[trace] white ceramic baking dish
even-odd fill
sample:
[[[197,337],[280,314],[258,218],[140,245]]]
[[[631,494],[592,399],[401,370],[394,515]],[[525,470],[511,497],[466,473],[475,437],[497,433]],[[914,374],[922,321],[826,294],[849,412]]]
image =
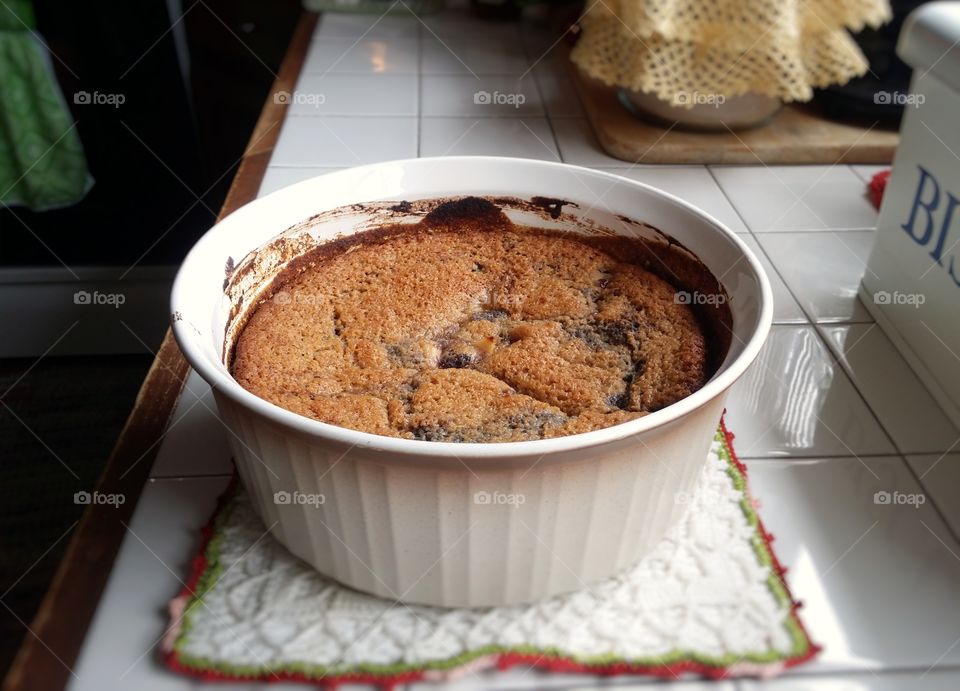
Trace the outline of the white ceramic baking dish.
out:
[[[772,311],[771,288],[757,259],[737,236],[712,217],[674,196],[619,176],[557,163],[493,157],[450,157],[389,162],[334,172],[280,190],[236,210],[201,238],[185,260],[173,287],[173,331],[188,361],[212,387],[242,482],[273,537],[321,572],[350,586],[396,600],[448,606],[482,606],[526,602],[574,589],[618,573],[644,555],[680,517],[703,465],[730,387],[756,357],[768,333]],[[582,230],[598,224],[616,233],[643,234],[659,228],[697,255],[726,289],[732,316],[732,343],[718,370],[704,387],[673,405],[628,423],[563,438],[509,443],[447,443],[392,438],[349,430],[302,417],[256,397],[234,382],[224,361],[238,311],[253,302],[288,257],[323,241],[383,222],[376,209],[402,215],[405,206],[369,204],[465,196],[529,198],[546,197],[566,200],[559,217],[525,212],[521,202],[506,214],[527,224]]]

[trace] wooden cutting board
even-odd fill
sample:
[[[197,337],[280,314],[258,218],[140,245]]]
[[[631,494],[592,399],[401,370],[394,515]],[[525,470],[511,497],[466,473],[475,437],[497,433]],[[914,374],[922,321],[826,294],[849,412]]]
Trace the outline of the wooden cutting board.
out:
[[[692,132],[647,122],[629,111],[619,100],[616,89],[585,76],[571,64],[572,77],[593,129],[602,147],[613,157],[636,163],[707,164],[889,164],[899,142],[899,131],[882,128],[878,125],[842,123],[825,119],[809,107],[790,105],[784,107],[768,124],[754,129],[735,132]]]

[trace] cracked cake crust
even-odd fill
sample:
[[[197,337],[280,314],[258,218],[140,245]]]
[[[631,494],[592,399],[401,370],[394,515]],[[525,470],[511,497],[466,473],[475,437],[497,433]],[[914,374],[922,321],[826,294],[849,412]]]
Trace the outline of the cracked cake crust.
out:
[[[333,253],[320,247],[298,259],[253,308],[235,343],[231,371],[236,380],[253,394],[306,417],[360,431],[412,439],[459,442],[508,442],[563,436],[611,426],[663,408],[699,389],[713,372],[710,333],[692,307],[677,300],[677,287],[654,273],[649,248],[625,238],[596,238],[513,225],[492,203],[470,197],[455,208],[438,207],[417,224],[385,229]],[[665,264],[667,274],[678,279],[678,273]]]

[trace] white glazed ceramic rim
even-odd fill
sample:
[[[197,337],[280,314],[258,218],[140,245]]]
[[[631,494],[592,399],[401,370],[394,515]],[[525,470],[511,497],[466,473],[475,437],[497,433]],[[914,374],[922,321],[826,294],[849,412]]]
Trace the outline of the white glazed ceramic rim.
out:
[[[240,405],[280,426],[300,433],[350,446],[402,455],[469,458],[497,458],[538,456],[602,445],[673,423],[726,391],[744,372],[757,356],[765,341],[772,321],[772,291],[764,270],[753,253],[737,235],[714,217],[682,199],[651,186],[614,174],[562,163],[507,157],[458,156],[454,157],[406,159],[362,166],[334,172],[319,177],[350,175],[387,166],[400,167],[420,166],[497,165],[506,168],[528,168],[533,176],[538,168],[566,169],[570,172],[608,179],[611,183],[631,186],[673,204],[688,215],[698,217],[736,246],[752,271],[759,287],[759,315],[741,352],[733,361],[726,362],[702,388],[677,402],[641,418],[598,430],[556,438],[516,442],[484,443],[435,442],[397,438],[358,431],[310,419],[277,406],[247,391],[223,370],[222,362],[212,363],[195,343],[190,326],[183,320],[174,320],[172,327],[179,345],[189,363],[211,387]],[[205,270],[197,258],[203,248],[217,244],[222,228],[219,223],[199,239],[187,255],[175,279],[171,297],[172,313],[181,312],[190,301],[190,293],[197,282],[197,273]],[[232,218],[249,206],[276,204],[275,197],[290,190],[311,185],[314,180],[306,180],[249,203],[227,218]],[[417,198],[429,198],[429,190],[417,192]],[[576,195],[559,195],[577,202]],[[477,193],[465,188],[460,194]],[[436,197],[451,196],[447,193],[436,193]]]

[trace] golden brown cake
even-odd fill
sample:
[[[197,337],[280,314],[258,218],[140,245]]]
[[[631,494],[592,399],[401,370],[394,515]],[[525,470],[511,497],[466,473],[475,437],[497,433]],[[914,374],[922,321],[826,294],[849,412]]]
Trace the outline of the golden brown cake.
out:
[[[434,213],[417,225],[382,229],[335,248],[323,246],[301,258],[274,282],[267,294],[252,310],[233,348],[232,374],[242,386],[262,398],[307,417],[356,430],[410,439],[462,442],[520,441],[574,434],[621,423],[669,405],[701,387],[710,373],[707,340],[695,311],[676,299],[678,289],[643,266],[649,253],[628,240],[605,240],[515,226],[499,213],[483,208],[473,223]]]

